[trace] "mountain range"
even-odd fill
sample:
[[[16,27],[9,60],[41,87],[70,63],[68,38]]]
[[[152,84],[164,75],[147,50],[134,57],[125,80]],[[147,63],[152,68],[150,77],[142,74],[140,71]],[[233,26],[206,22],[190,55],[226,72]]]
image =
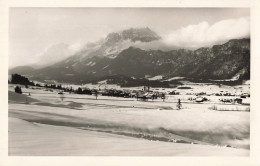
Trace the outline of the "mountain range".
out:
[[[149,28],[133,28],[118,32],[108,34],[107,37],[95,43],[91,43],[66,59],[59,62],[40,69],[35,69],[27,66],[12,68],[9,73],[16,73],[28,76],[32,79],[39,80],[55,80],[61,82],[82,83],[95,82],[111,78],[123,78],[126,80],[135,80],[158,76],[162,76],[162,81],[174,77],[182,77],[195,79],[212,80],[236,79],[241,80],[250,80],[250,38],[229,40],[225,43],[208,47],[199,48],[195,50],[183,49],[175,49],[168,51],[157,49],[148,49],[144,46],[150,45],[161,40],[161,37]]]

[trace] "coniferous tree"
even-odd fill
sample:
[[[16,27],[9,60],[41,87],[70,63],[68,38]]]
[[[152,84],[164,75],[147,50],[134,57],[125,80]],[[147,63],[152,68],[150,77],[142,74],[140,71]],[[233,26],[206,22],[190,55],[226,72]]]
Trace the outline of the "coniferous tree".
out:
[[[22,94],[22,90],[21,87],[17,86],[15,88],[15,92],[21,94]]]
[[[82,92],[83,92],[81,88],[79,87],[77,91],[77,94],[82,94]]]

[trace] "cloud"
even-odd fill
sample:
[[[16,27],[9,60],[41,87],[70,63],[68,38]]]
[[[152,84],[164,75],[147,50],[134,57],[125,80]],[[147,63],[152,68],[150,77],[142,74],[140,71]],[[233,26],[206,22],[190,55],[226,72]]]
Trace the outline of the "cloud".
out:
[[[75,44],[71,44],[68,48],[72,53],[75,52],[76,52],[82,49],[83,47],[84,46],[80,43],[73,43]]]
[[[215,23],[211,25],[207,22],[200,22],[199,24],[186,26],[171,32],[167,35],[163,36],[163,41],[165,44],[180,47],[200,47],[207,46],[232,39],[236,39],[240,38],[249,37],[250,35],[250,22],[249,17],[241,17],[243,18],[233,19],[229,19],[220,21]]]
[[[32,66],[36,68],[40,68],[55,64],[56,63],[66,59],[67,58],[73,55],[77,52],[81,50],[83,47],[83,45],[79,43],[74,43],[70,45],[63,43],[60,43],[56,44],[50,45],[45,48],[43,52],[37,54],[30,58],[30,62],[27,62],[27,64]]]

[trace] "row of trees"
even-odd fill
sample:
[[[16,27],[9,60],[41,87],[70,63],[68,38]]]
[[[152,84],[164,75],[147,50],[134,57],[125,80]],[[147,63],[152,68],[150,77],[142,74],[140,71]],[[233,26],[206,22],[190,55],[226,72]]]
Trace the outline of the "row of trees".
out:
[[[79,88],[75,90],[71,87],[62,87],[62,86],[60,83],[59,85],[51,84],[47,85],[49,84],[45,84],[44,87],[47,88],[62,90],[62,91],[67,92],[79,94],[85,94],[92,95],[93,93],[93,91],[89,89],[85,88],[85,89],[79,87]]]
[[[79,87],[75,92],[74,90],[75,93],[80,94],[85,94],[92,95],[93,91],[92,91],[89,89],[83,89]]]
[[[63,90],[64,89],[60,83],[59,85],[53,84],[45,84],[44,87],[47,88],[58,89]]]

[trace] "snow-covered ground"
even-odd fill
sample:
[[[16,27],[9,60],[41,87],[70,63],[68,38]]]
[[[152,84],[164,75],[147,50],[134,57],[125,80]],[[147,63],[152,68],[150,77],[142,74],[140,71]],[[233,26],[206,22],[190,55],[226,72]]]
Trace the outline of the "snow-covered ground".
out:
[[[13,88],[10,88],[9,95],[9,155],[103,155],[156,156],[168,155],[193,156],[204,156],[249,155],[249,141],[250,129],[249,112],[242,111],[217,111],[210,108],[214,105],[210,103],[199,104],[193,103],[183,103],[183,109],[177,111],[175,102],[164,102],[160,99],[152,101],[144,102],[138,101],[133,98],[121,98],[101,96],[96,101],[95,96],[71,94],[58,95],[57,92],[51,92],[38,89],[23,89],[24,95],[17,94],[13,92]],[[28,96],[26,92],[30,92],[31,96]],[[224,147],[228,145],[233,147]]]
[[[68,127],[48,125],[29,122],[15,118],[9,118],[9,131],[10,135],[9,140],[9,155],[30,156],[48,156],[52,155],[59,156],[59,155],[66,156],[82,156],[86,155],[91,156],[144,156],[214,156],[243,156],[248,155],[248,150],[230,148],[226,147],[212,146],[206,145],[202,146],[197,144],[189,145],[191,144],[172,143],[157,141],[152,141],[119,135],[112,134],[93,131],[89,131]]]

